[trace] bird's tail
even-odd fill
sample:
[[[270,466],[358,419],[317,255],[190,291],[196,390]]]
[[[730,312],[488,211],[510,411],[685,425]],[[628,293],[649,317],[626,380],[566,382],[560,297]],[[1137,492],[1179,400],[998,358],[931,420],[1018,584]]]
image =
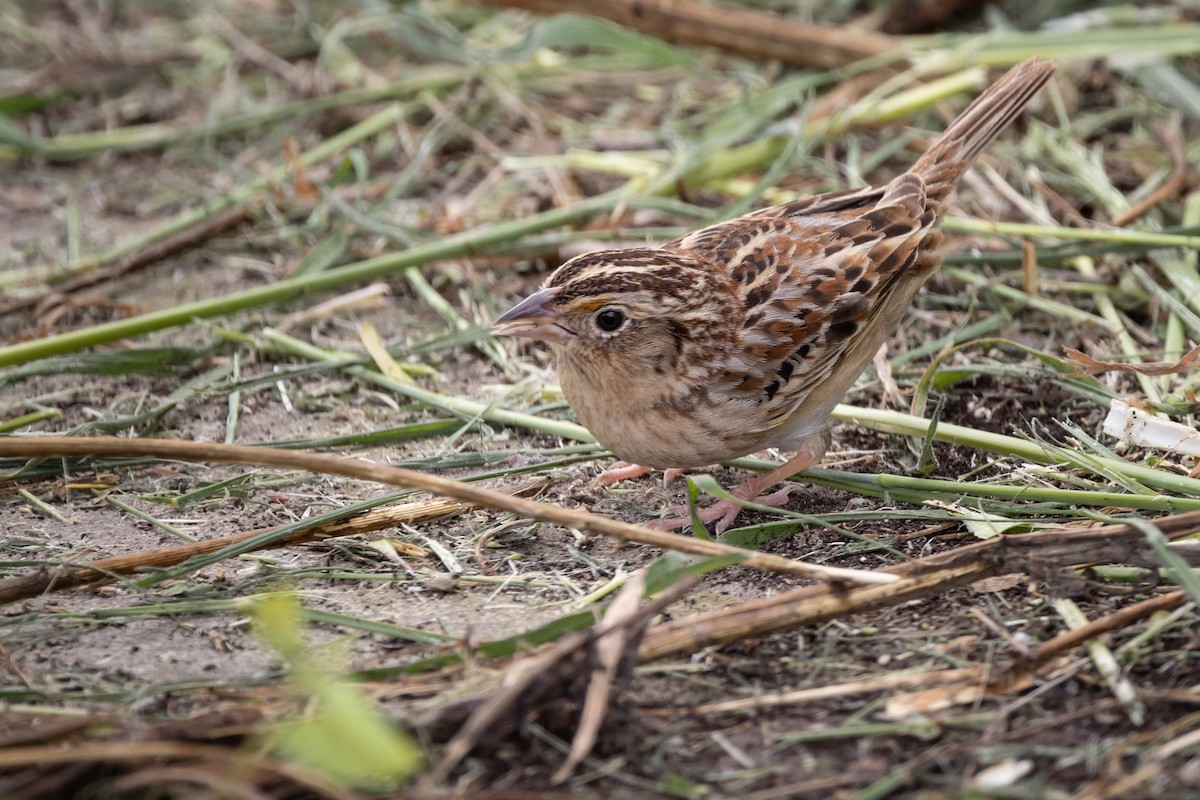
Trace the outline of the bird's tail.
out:
[[[939,200],[949,195],[960,177],[985,148],[1008,126],[1058,69],[1054,63],[1032,58],[1017,65],[989,87],[961,113],[910,170],[923,178],[928,197]]]

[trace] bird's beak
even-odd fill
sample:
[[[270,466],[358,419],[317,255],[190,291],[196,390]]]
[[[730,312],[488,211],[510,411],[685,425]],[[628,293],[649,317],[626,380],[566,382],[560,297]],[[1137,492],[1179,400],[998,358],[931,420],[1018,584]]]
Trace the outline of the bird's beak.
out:
[[[528,296],[494,322],[491,329],[492,335],[508,335],[557,342],[564,341],[575,335],[565,324],[565,317],[556,309],[554,301],[558,292],[557,288],[543,288]]]

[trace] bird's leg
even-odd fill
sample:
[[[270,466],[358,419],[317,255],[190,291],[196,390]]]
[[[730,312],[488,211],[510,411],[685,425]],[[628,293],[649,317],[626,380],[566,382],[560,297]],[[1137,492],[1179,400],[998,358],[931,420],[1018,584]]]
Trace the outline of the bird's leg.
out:
[[[643,466],[622,461],[617,461],[614,466],[601,473],[596,480],[602,485],[610,485],[622,481],[636,478],[653,471],[653,468]],[[668,484],[679,476],[684,474],[685,470],[677,468],[671,468],[664,470],[663,484]]]
[[[617,460],[614,465],[600,474],[596,479],[598,483],[605,486],[639,477],[652,471],[652,468]]]
[[[806,448],[777,468],[767,473],[756,476],[734,488],[730,493],[739,499],[773,507],[782,506],[796,487],[787,486],[769,495],[760,496],[762,492],[812,466],[821,457]],[[740,504],[726,500],[722,500],[697,511],[699,518],[704,525],[716,522],[716,533],[723,533],[731,526],[744,507]],[[669,513],[681,515],[656,522],[650,526],[660,530],[673,530],[688,526],[692,523],[686,507],[671,508]]]

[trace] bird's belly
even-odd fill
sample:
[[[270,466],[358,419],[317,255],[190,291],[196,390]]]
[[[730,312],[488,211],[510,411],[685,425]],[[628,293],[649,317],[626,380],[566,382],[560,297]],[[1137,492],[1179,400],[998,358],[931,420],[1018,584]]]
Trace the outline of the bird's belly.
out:
[[[752,453],[766,445],[759,442],[759,436],[751,439],[733,430],[716,428],[690,415],[683,415],[661,407],[630,408],[613,405],[601,405],[585,400],[579,403],[568,395],[568,400],[582,424],[607,448],[624,461],[658,469],[680,468],[689,469],[703,467]]]

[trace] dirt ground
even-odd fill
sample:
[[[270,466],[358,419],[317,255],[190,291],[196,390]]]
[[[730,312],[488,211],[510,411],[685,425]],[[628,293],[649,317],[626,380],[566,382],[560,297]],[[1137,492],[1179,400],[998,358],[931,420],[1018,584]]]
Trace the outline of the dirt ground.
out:
[[[1030,575],[1010,575],[895,606],[643,664],[617,698],[594,755],[561,790],[583,797],[1069,797],[1109,797],[1128,784],[1135,796],[1200,797],[1200,756],[1194,743],[1200,702],[1200,634],[1190,611],[1111,634],[1148,721],[1135,722],[1083,648],[1056,659],[1023,688],[947,701],[928,712],[896,717],[891,709],[920,703],[921,681],[836,696],[805,695],[766,710],[706,710],[712,703],[954,668],[1002,669],[1064,630],[1054,586]],[[18,600],[0,610],[0,742],[9,746],[155,738],[237,744],[248,732],[242,714],[257,702],[275,709],[281,665],[230,601],[289,587],[309,609],[445,635],[449,644],[420,643],[351,626],[313,622],[304,633],[344,671],[388,670],[536,628],[581,607],[588,594],[654,561],[661,553],[484,508],[417,525],[246,554],[149,586],[130,580]],[[388,493],[386,487],[330,476],[176,462],[91,464],[63,461],[49,475],[0,481],[0,579],[41,568],[178,545],[181,539],[111,503],[115,499],[199,539],[269,528]],[[141,235],[281,154],[271,143],[240,140],[193,152],[187,145],[61,161],[34,158],[0,166],[0,251],[9,270],[67,262],[74,247],[90,253]],[[103,348],[184,347],[183,365],[154,374],[89,374],[78,362],[19,379],[0,371],[0,421],[46,407],[60,413],[19,432],[156,437],[221,443],[231,431],[229,383],[197,388],[158,419],[139,418],[212,368],[236,366],[241,381],[305,364],[264,347],[259,333],[337,294],[325,291],[282,306],[201,321]],[[285,280],[317,242],[304,220],[322,206],[287,196],[257,205],[249,220],[122,278],[0,318],[0,341],[17,342]],[[236,398],[235,443],[276,443],[354,435],[448,416],[339,371],[325,370],[245,386]],[[806,484],[787,507],[814,516],[853,512],[840,531],[806,525],[773,536],[762,551],[835,566],[875,569],[975,542],[965,526],[923,516],[920,506]],[[577,720],[536,706],[486,740],[441,786],[420,784],[413,796],[545,797]],[[1007,434],[1033,432],[1055,413],[1094,433],[1103,409],[1021,369],[974,376],[944,392],[943,420]],[[452,478],[550,460],[569,440],[474,420],[456,435],[333,449],[345,456],[420,467]],[[495,255],[446,260],[427,272],[442,295],[475,327],[532,289],[559,260],[557,254],[517,258]],[[426,343],[451,329],[400,275],[377,305],[290,325],[290,334],[325,348],[362,354],[359,326],[368,321],[388,343]],[[488,404],[520,380],[537,387],[557,382],[541,347],[506,343],[504,366],[469,344],[421,351],[412,358],[437,370],[436,391]],[[610,489],[594,482],[608,458],[546,469],[550,482],[539,500],[640,524],[684,499],[684,488],[653,475]],[[944,275],[930,283],[905,329],[889,343],[893,354],[997,312],[960,282]],[[710,574],[657,621],[677,619],[793,590],[804,580],[736,566]],[[119,796],[121,771],[87,763],[58,772],[7,763],[0,790],[12,796]],[[489,172],[457,157],[479,144],[466,135],[444,146],[438,157],[463,168],[378,214],[393,224],[445,221],[446,208]],[[865,474],[914,474],[909,439],[842,425],[825,465]],[[192,120],[205,111],[199,96],[159,97],[167,72],[100,91],[105,103],[138,99],[121,121]],[[389,716],[408,726],[457,690],[415,675],[365,683]],[[1044,351],[1091,346],[1092,332],[1028,309],[996,334]],[[984,451],[937,443],[931,479],[981,480],[1010,470]],[[1167,587],[1095,585],[1072,598],[1090,620],[1162,593]],[[568,151],[575,130],[548,141],[535,125],[501,143],[519,157]],[[292,130],[305,146],[349,122],[333,113],[304,120]],[[634,102],[637,94],[613,79],[602,94],[578,100],[581,120],[597,105]],[[72,40],[58,27],[76,4],[65,2],[29,19],[57,42]],[[846,401],[873,408],[886,403],[882,383],[869,371]],[[346,261],[399,248],[368,232],[357,231]],[[469,659],[454,677],[462,687],[495,675],[487,659]],[[86,101],[57,101],[36,123],[55,128]],[[532,190],[509,213],[535,213],[550,197]],[[433,728],[418,731],[432,758],[448,734]],[[388,176],[404,169],[403,159],[379,156],[373,168]],[[199,796],[166,779],[153,796]],[[511,490],[532,478],[509,474],[486,485]],[[711,473],[727,487],[746,473],[725,466]],[[957,236],[949,249],[969,254],[978,241]],[[398,555],[387,543],[424,548],[424,555]],[[961,206],[977,210],[983,201],[968,187]],[[927,360],[899,378],[907,392]],[[306,796],[264,783],[266,794]],[[93,720],[85,731],[70,730],[70,720]],[[446,581],[453,561],[463,569],[458,581]],[[563,404],[545,413],[572,418]]]
[[[912,781],[935,795],[950,791],[993,762],[1031,761],[1044,788],[1080,786],[1114,766],[1078,757],[1082,742],[1127,738],[1137,730],[1081,657],[1059,665],[1050,679],[1054,690],[992,701],[887,732],[870,727],[885,695],[811,701],[752,715],[697,715],[696,706],[731,699],[870,679],[881,672],[991,663],[1012,657],[1006,641],[971,615],[984,613],[1011,634],[1036,645],[1060,630],[1047,585],[1017,576],[997,588],[966,589],[808,629],[738,643],[643,667],[623,701],[623,720],[600,741],[605,758],[584,772],[575,789],[608,797],[639,797],[664,791],[663,776],[677,776],[678,786],[709,785],[722,796],[823,797],[875,783],[905,764],[921,775]],[[551,621],[617,573],[632,571],[653,559],[654,551],[530,522],[501,532],[486,554],[494,572],[514,577],[514,584],[458,582],[449,593],[431,587],[429,579],[447,572],[433,557],[390,563],[363,538],[256,552],[144,591],[125,584],[31,598],[5,608],[9,704],[112,711],[132,720],[186,720],[210,710],[213,696],[270,680],[279,668],[240,613],[188,613],[106,618],[93,614],[142,604],[238,597],[286,585],[299,591],[307,607],[440,633],[472,642],[500,639]],[[178,540],[104,502],[110,493],[201,538],[285,524],[311,513],[379,495],[380,487],[339,479],[276,475],[264,470],[164,464],[100,471],[70,466],[60,479],[9,485],[0,515],[10,574],[21,574],[20,562],[73,562],[169,546]],[[256,442],[344,435],[426,418],[423,412],[396,413],[384,399],[351,384],[319,378],[291,383],[291,411],[270,387],[242,399],[238,441]],[[118,411],[153,406],[178,387],[179,378],[47,376],[22,382],[22,397],[49,397],[64,417],[38,429],[63,432]],[[796,494],[789,507],[808,514],[891,509],[886,521],[849,523],[850,531],[915,556],[971,541],[969,533],[952,528],[927,537],[903,537],[929,527],[904,505],[887,505],[834,490],[808,487]],[[542,500],[643,522],[643,511],[682,501],[681,488],[664,489],[653,476],[610,492],[593,483],[598,464],[563,468]],[[1197,677],[1195,630],[1176,630],[1159,639],[1132,678],[1155,697],[1149,712],[1169,721],[1188,711]],[[529,734],[506,737],[471,760],[465,782],[539,789],[560,761],[560,750]],[[184,257],[105,291],[142,311],[162,302],[250,284],[221,283],[225,270]],[[672,619],[793,589],[797,580],[735,567],[712,575],[668,613]],[[336,645],[352,670],[394,667],[442,649],[314,624],[307,632],[313,643]],[[469,577],[480,575],[473,544],[482,533],[511,520],[508,515],[477,511],[385,535],[419,545],[435,540],[453,552]],[[807,530],[766,544],[766,552],[849,567],[877,567],[892,559],[827,531]],[[221,441],[229,405],[224,394],[193,400],[166,415],[156,436]],[[840,447],[870,455],[854,457],[854,471],[901,471],[910,456],[895,439],[845,428]],[[438,366],[446,383],[482,398],[472,387],[503,380],[480,358],[450,353]],[[430,316],[399,286],[383,308],[364,314],[387,337]],[[449,446],[457,452],[546,447],[548,438],[507,431],[503,437],[466,436]],[[420,442],[353,452],[358,457],[397,462],[438,457],[448,444]],[[179,509],[166,508],[154,500],[249,473],[251,481]],[[939,446],[940,476],[954,477],[981,466],[976,452]],[[51,505],[65,520],[42,518],[14,493],[19,485]],[[1110,599],[1099,593],[1079,599],[1090,616],[1111,610]],[[185,346],[201,333],[188,329],[151,341]],[[371,580],[322,578],[322,573],[370,574]],[[412,701],[392,699],[395,714],[413,714]],[[247,361],[242,374],[270,370],[271,364]],[[729,486],[739,472],[720,469],[715,475]],[[330,325],[322,335],[336,339],[348,335]],[[20,405],[9,390],[7,417]]]

